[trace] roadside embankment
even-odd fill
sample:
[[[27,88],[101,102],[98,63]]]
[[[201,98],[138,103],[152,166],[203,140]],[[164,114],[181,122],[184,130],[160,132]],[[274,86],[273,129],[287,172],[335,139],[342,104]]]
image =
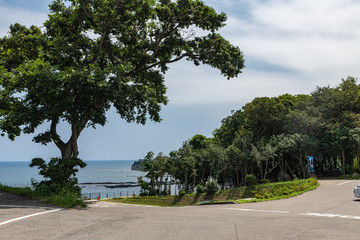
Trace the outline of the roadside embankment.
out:
[[[204,193],[198,194],[190,194],[171,196],[154,196],[119,198],[110,199],[105,201],[117,202],[131,204],[153,205],[160,206],[184,206],[195,205],[199,203],[213,203],[228,202],[230,201],[239,203],[253,201],[262,201],[286,198],[299,195],[307,191],[312,190],[318,187],[318,183],[316,179],[306,179],[302,180],[298,180],[285,182],[271,183],[245,187],[223,190],[216,193],[208,194]]]

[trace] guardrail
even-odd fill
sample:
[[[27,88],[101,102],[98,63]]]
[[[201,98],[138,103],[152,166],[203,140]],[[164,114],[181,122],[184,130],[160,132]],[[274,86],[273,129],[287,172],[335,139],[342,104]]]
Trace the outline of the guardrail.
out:
[[[118,192],[100,192],[86,193],[82,193],[81,196],[86,199],[99,199],[97,200],[108,198],[124,197],[133,196],[135,195],[135,191],[120,191]]]

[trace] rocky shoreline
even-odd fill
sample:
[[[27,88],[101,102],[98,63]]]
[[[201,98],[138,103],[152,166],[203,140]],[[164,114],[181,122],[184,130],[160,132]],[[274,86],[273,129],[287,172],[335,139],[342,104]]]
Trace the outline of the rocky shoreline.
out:
[[[97,187],[114,188],[127,188],[134,187],[138,187],[141,185],[137,182],[98,182],[96,183],[79,183],[78,186],[82,188],[86,188],[88,186],[95,187],[93,186]]]

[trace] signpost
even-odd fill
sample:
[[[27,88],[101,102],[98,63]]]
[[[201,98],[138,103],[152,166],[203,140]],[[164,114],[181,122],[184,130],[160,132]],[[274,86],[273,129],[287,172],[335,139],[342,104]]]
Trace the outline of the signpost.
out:
[[[314,164],[314,158],[313,156],[309,156],[307,157],[308,161],[308,166],[310,177],[316,177],[315,173]]]

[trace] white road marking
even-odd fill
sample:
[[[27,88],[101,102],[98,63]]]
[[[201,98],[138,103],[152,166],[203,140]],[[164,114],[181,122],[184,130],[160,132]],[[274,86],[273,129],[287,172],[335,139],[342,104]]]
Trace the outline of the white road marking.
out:
[[[243,211],[250,212],[258,212],[273,213],[279,213],[286,214],[291,213],[287,211],[283,211],[269,210],[263,210],[249,209],[233,208],[226,208],[224,209],[233,210]]]
[[[356,180],[352,180],[348,181],[337,184],[337,186],[343,185],[349,183],[353,182]]]
[[[3,225],[13,222],[28,218],[40,215],[54,212],[63,210],[61,209],[53,209],[55,210],[44,211],[46,212],[41,212],[33,214],[28,215],[21,217],[9,220],[2,222],[0,222],[0,226]]]
[[[60,208],[47,207],[35,206],[31,206],[15,205],[0,205],[0,208],[32,208],[41,209],[45,209],[54,210],[59,209],[63,210]]]
[[[301,213],[298,215],[311,216],[321,217],[336,218],[334,217],[338,218],[342,218],[353,219],[360,220],[360,216],[343,215],[339,214],[328,214],[324,213],[326,214],[318,213]]]
[[[306,216],[324,217],[331,218],[336,218],[353,219],[360,220],[360,216],[345,215],[339,214],[318,213],[312,213],[309,212],[305,213],[300,213],[297,215]],[[267,210],[248,209],[236,208],[224,208],[224,209],[241,211],[250,212],[258,212],[271,213],[275,213],[288,214],[291,212],[285,211]]]

